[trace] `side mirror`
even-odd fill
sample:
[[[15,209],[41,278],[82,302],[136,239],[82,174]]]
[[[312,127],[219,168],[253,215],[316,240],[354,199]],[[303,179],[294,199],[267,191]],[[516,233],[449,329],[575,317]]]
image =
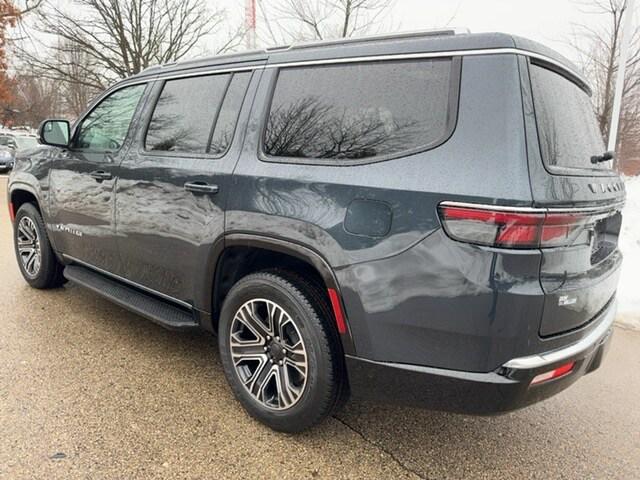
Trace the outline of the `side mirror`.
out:
[[[70,134],[70,123],[66,120],[44,120],[40,125],[38,129],[38,139],[41,144],[62,147],[68,147]]]

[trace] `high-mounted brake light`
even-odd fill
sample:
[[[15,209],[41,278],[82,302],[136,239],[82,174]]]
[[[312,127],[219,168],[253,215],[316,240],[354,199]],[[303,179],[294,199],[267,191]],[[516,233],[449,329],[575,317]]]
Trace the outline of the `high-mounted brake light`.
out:
[[[566,375],[572,372],[576,362],[570,362],[553,370],[538,375],[531,381],[531,385],[538,384],[549,380],[558,378]]]
[[[580,235],[586,232],[585,227],[590,219],[582,214],[520,211],[516,209],[503,210],[490,208],[444,205],[439,205],[439,212],[443,227],[448,236],[458,241],[489,246],[511,248],[539,248],[566,245],[573,245],[583,242],[588,242],[588,235]]]

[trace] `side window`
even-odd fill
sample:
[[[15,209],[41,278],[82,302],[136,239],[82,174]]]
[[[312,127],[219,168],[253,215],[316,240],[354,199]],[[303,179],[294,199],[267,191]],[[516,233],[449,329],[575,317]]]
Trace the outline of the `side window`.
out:
[[[145,141],[145,150],[192,153],[206,153],[210,133],[215,117],[223,98],[230,78],[229,74],[185,78],[166,81],[151,118]]]
[[[151,118],[145,141],[145,149],[149,151],[160,151],[199,154],[209,153],[214,154],[223,154],[230,144],[241,105],[251,75],[247,72],[238,74],[221,74],[170,80],[165,83]]]
[[[210,144],[209,153],[216,154],[223,154],[227,149],[231,143],[240,111],[251,75],[251,72],[235,73],[228,89],[215,125]]]
[[[427,148],[445,140],[450,133],[455,115],[455,109],[450,108],[450,96],[455,94],[452,84],[452,59],[427,59],[421,60],[354,63],[350,64],[284,68],[279,73],[263,138],[264,153],[271,156],[321,160],[373,159],[420,148]]]
[[[147,85],[136,85],[118,90],[100,102],[80,124],[74,144],[75,148],[92,151],[115,151],[120,149],[126,137],[137,106]]]

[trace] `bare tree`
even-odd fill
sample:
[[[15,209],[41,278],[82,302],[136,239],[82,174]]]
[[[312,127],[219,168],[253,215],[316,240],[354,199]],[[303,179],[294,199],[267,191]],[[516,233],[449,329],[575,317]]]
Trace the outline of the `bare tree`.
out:
[[[273,7],[269,11],[264,0],[258,0],[258,9],[263,27],[260,34],[269,43],[283,43],[295,40],[316,40],[334,38],[350,37],[367,33],[381,24],[384,14],[388,12],[396,0],[280,0],[273,3]]]
[[[266,127],[264,142],[266,151],[275,156],[308,157],[323,159],[354,159],[387,154],[399,151],[421,132],[420,122],[413,120],[383,120],[377,111],[363,111],[353,115],[341,114],[315,96],[306,96],[291,104],[275,108],[271,113]]]
[[[613,103],[614,86],[618,68],[618,60],[623,20],[628,13],[626,0],[581,0],[579,3],[586,12],[606,17],[606,21],[598,27],[580,26],[572,44],[577,52],[580,66],[591,82],[594,90],[594,106],[601,130],[606,141],[608,137]],[[618,149],[621,169],[625,167],[625,163],[633,159],[640,159],[640,28],[636,27],[634,31],[625,33],[630,36],[630,48],[623,90],[623,99],[618,138]]]
[[[19,1],[9,0],[0,0],[0,120],[4,121],[11,120],[17,111],[12,103],[16,101],[16,94],[17,82],[8,71],[7,58],[7,50],[10,42],[9,31],[19,25],[20,21],[28,14],[39,8],[43,0],[23,0]]]
[[[218,9],[211,10],[205,3],[198,0],[73,0],[71,7],[60,6],[58,2],[47,2],[45,8],[40,10],[36,27],[42,33],[57,38],[58,42],[48,48],[42,43],[37,50],[24,48],[21,52],[22,61],[38,71],[43,77],[100,90],[113,81],[138,73],[151,65],[172,62],[196,53],[203,40],[220,29],[225,18],[225,11]],[[238,43],[231,39],[222,46],[222,50],[229,49]],[[234,36],[239,36],[243,32],[239,31]]]
[[[81,48],[67,40],[59,39],[60,45],[56,52],[55,62],[57,67],[53,75],[44,74],[39,68],[40,77],[59,85],[59,90],[64,100],[64,115],[70,118],[75,118],[83,111],[90,102],[100,91],[98,86],[89,85],[85,82],[78,81],[85,75],[90,74],[96,67],[92,65],[90,56]],[[64,81],[65,78],[74,79],[69,81]],[[63,72],[63,75],[59,75],[58,72]]]
[[[14,77],[15,89],[15,98],[11,105],[14,111],[12,121],[12,123],[19,125],[27,125],[35,128],[43,118],[58,116],[66,113],[62,111],[63,104],[61,91],[55,83],[55,82],[35,76],[27,72],[22,72]]]

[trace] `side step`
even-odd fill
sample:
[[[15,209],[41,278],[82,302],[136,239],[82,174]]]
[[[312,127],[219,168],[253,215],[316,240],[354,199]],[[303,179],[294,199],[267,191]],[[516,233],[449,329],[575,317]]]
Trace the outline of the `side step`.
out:
[[[64,270],[63,275],[67,279],[91,290],[96,293],[133,312],[143,316],[164,327],[171,330],[181,330],[199,328],[192,312],[173,305],[168,302],[112,279],[88,268],[76,265],[67,265]]]

